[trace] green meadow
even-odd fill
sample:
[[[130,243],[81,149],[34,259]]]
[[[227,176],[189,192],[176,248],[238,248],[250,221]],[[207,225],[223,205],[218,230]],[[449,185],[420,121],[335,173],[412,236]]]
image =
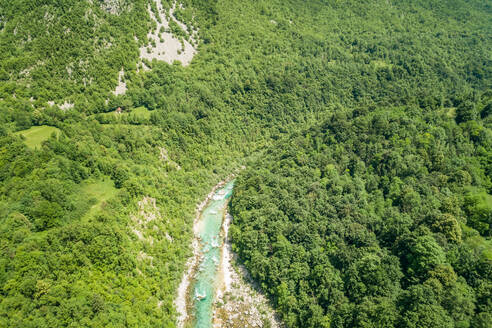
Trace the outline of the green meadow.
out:
[[[55,127],[43,125],[44,126],[34,126],[26,130],[16,132],[15,134],[22,135],[25,139],[25,143],[28,147],[33,149],[41,146],[42,142],[46,140],[54,133],[59,134],[60,130]]]

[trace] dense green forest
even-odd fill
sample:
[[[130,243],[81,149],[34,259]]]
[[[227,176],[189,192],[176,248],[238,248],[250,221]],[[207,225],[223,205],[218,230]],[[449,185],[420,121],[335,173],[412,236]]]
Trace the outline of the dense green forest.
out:
[[[346,110],[340,109],[323,122],[301,133],[296,133],[269,150],[238,179],[231,208],[235,219],[232,233],[236,248],[253,276],[273,298],[288,327],[487,327],[491,321],[492,248],[490,244],[492,207],[490,172],[492,153],[491,98],[474,103],[464,102],[458,105],[456,119],[445,109],[423,110],[415,106]]]
[[[152,0],[94,0],[90,1],[0,0],[0,327],[174,327],[176,314],[172,303],[188,256],[195,206],[217,182],[253,158],[240,178],[231,206],[235,217],[233,235],[240,257],[277,306],[289,327],[355,326],[462,326],[485,327],[491,322],[490,293],[490,168],[491,4],[487,1],[414,1],[184,0],[176,15],[187,24],[198,26],[198,52],[189,66],[154,61],[145,63],[151,70],[143,70],[138,48],[148,43],[147,34],[155,26],[146,8],[156,8]],[[122,67],[128,88],[124,95],[113,95]],[[70,110],[58,108],[65,102],[75,104]],[[124,114],[113,115],[116,107],[123,108]],[[162,1],[165,8],[171,8],[172,1]]]

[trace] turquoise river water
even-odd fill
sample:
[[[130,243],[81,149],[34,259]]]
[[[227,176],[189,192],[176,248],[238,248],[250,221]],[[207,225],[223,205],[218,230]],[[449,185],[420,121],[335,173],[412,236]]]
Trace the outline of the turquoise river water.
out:
[[[228,200],[232,194],[234,182],[233,180],[221,188],[217,190],[203,211],[199,222],[200,252],[201,256],[199,262],[195,278],[192,283],[193,293],[194,327],[199,328],[208,328],[212,327],[212,308],[215,291],[217,283],[217,276],[221,253],[221,248],[224,242],[221,237],[221,228],[223,219],[226,211]]]

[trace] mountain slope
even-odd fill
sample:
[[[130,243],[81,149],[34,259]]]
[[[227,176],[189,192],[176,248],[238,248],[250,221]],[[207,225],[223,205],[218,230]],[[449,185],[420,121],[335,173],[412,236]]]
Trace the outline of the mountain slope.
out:
[[[492,264],[492,249],[490,245],[492,207],[477,195],[491,193],[490,164],[492,133],[489,116],[484,120],[467,120],[458,125],[443,110],[425,112],[418,108],[405,106],[400,108],[365,110],[339,111],[322,123],[279,143],[256,161],[238,178],[230,211],[234,218],[231,234],[235,248],[253,276],[269,294],[289,327],[486,327],[491,320],[490,291]],[[491,103],[487,97],[474,108],[478,112]]]
[[[18,327],[111,326],[132,326],[136,327],[175,326],[175,311],[172,304],[185,261],[190,254],[191,226],[195,205],[216,182],[290,133],[303,130],[343,108],[372,108],[403,105],[420,110],[415,118],[438,109],[452,112],[462,103],[476,103],[490,85],[490,7],[485,1],[455,2],[376,1],[365,3],[357,1],[185,1],[175,16],[190,26],[198,25],[199,49],[189,66],[155,61],[145,63],[151,70],[145,70],[139,58],[139,48],[151,42],[146,36],[156,25],[147,9],[156,10],[154,1],[0,1],[0,214],[0,326]],[[125,95],[113,95],[122,67],[127,88]],[[42,131],[58,131],[54,135],[38,134],[35,140],[26,131],[33,126]],[[164,8],[172,8],[173,2],[162,2]],[[73,108],[58,108],[65,103],[74,104]],[[123,114],[114,113],[119,106]]]

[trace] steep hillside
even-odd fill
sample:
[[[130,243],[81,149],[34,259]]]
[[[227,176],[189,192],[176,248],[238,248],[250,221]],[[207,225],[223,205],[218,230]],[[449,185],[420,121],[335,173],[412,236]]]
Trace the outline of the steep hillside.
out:
[[[234,219],[231,232],[235,248],[253,276],[270,295],[288,327],[486,327],[492,320],[490,298],[492,278],[492,247],[490,242],[492,208],[488,199],[491,188],[492,127],[489,112],[492,99],[485,98],[470,109],[464,103],[458,107],[458,118],[466,111],[473,114],[458,125],[446,112],[438,108],[428,112],[412,106],[392,108],[340,110],[318,125],[279,143],[250,165],[237,181],[231,208]]]
[[[173,327],[176,317],[173,301],[190,250],[191,228],[195,206],[217,182],[288,135],[303,130],[345,108],[408,107],[416,113],[411,119],[422,120],[435,111],[455,112],[455,107],[476,104],[490,85],[491,19],[489,3],[482,1],[295,1],[222,1],[188,0],[177,2],[88,0],[84,1],[0,0],[0,327],[63,327],[67,326],[116,327]],[[194,47],[193,58],[190,63],[166,61],[166,45],[172,36],[183,46],[175,53]],[[463,210],[473,212],[489,197],[487,184],[482,186],[469,182],[474,197]],[[482,219],[478,213],[473,227],[480,230]],[[455,143],[467,151],[468,138]],[[483,132],[478,128],[470,130],[471,138]],[[265,277],[256,276],[261,281],[270,284]],[[476,177],[463,174],[466,181]]]

